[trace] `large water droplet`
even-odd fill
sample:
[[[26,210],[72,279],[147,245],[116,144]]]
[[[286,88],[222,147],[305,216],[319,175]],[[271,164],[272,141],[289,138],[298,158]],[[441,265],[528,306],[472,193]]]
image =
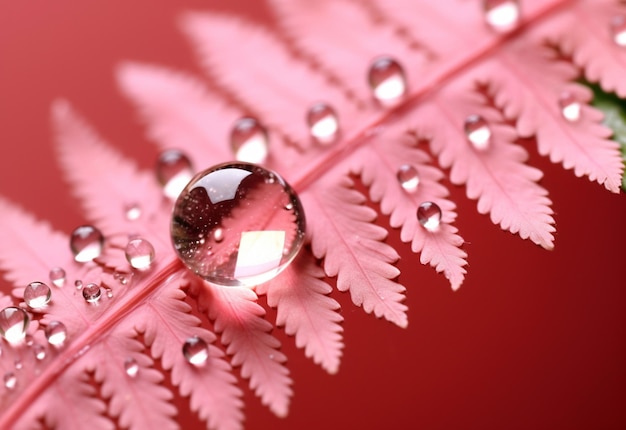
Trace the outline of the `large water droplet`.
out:
[[[571,122],[575,122],[579,120],[581,115],[581,105],[575,95],[565,90],[559,97],[558,103],[561,110],[562,116],[567,120]]]
[[[87,302],[94,304],[98,302],[101,296],[101,289],[99,285],[94,283],[89,283],[84,287],[82,291],[83,297]]]
[[[162,185],[165,196],[171,199],[176,199],[182,190],[193,176],[193,170],[191,162],[187,156],[181,151],[174,149],[164,151],[159,155],[156,166],[156,173],[158,181]]]
[[[256,285],[273,278],[291,262],[303,244],[305,229],[305,217],[299,198],[287,183],[275,173],[256,165],[245,163],[228,163],[213,167],[195,176],[177,200],[173,213],[171,231],[173,244],[179,256],[188,268],[209,282],[225,286]]]
[[[17,378],[16,376],[13,372],[9,371],[4,374],[3,382],[4,380],[4,385],[7,390],[14,390],[17,384]]]
[[[389,106],[397,104],[405,94],[407,90],[406,80],[404,71],[401,65],[394,59],[390,57],[384,56],[374,60],[369,69],[368,74],[368,82],[373,92],[374,98],[384,106]]]
[[[23,310],[17,307],[5,307],[0,313],[0,334],[10,343],[18,343],[23,341],[30,321],[28,314]]]
[[[610,28],[612,38],[615,44],[622,47],[626,47],[626,16],[622,15],[618,15],[613,17],[611,21]]]
[[[474,147],[479,150],[486,150],[489,146],[491,135],[491,131],[487,122],[481,115],[471,115],[466,118],[464,125],[465,134]]]
[[[439,228],[441,221],[442,216],[442,212],[439,206],[433,202],[427,201],[429,202],[424,202],[418,207],[417,214],[417,218],[419,222],[426,230],[431,231],[435,231]]]
[[[334,109],[329,105],[325,103],[316,103],[308,110],[306,119],[312,137],[318,142],[324,144],[328,144],[334,142],[338,136],[339,128],[339,124],[338,117]]]
[[[419,177],[416,168],[411,165],[401,165],[397,172],[397,178],[402,188],[408,192],[415,192],[419,184]]]
[[[267,130],[257,119],[250,117],[244,117],[237,120],[231,129],[230,142],[236,160],[244,162],[257,163],[261,164],[265,161],[268,155],[269,140]]]
[[[209,351],[207,343],[203,340],[196,336],[187,339],[183,345],[182,351],[185,358],[188,362],[196,366],[201,366],[205,364],[208,359],[209,355]]]
[[[56,286],[57,287],[63,287],[65,283],[66,279],[66,273],[64,269],[60,267],[55,267],[50,270],[49,274],[49,278],[52,284]]]
[[[65,326],[62,322],[58,321],[52,321],[45,327],[45,335],[48,341],[48,343],[56,347],[61,347],[67,339],[67,331]]]
[[[130,357],[129,357],[125,359],[124,363],[124,367],[125,371],[128,376],[133,378],[138,374],[139,370],[139,366],[137,362],[134,358]]]
[[[498,32],[507,32],[515,28],[519,24],[520,18],[520,11],[519,2],[516,0],[484,0],[483,5],[485,20],[492,29]]]
[[[129,241],[126,247],[125,252],[126,258],[132,267],[139,270],[147,270],[151,265],[155,257],[155,252],[154,248],[150,242],[141,238],[137,238]]]
[[[88,262],[100,256],[102,252],[104,244],[104,238],[101,232],[96,228],[90,225],[84,225],[75,229],[72,233],[70,239],[70,246],[75,259],[78,262]]]
[[[125,216],[128,221],[133,221],[138,220],[141,216],[142,210],[141,212],[141,207],[136,203],[132,203],[125,206],[124,211]]]
[[[39,282],[31,282],[24,290],[23,297],[26,305],[33,309],[37,309],[45,307],[49,302],[51,298],[51,291],[49,287],[45,283]]]
[[[40,361],[44,360],[46,356],[46,351],[44,347],[42,345],[38,344],[34,344],[33,347],[33,352],[35,356],[36,359]]]

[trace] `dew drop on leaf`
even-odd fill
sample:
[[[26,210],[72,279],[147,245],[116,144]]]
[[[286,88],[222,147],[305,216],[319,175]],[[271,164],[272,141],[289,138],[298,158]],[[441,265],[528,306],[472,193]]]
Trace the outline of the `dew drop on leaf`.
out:
[[[613,42],[617,45],[622,47],[626,47],[626,16],[622,15],[616,15],[611,21],[610,29]]]
[[[321,102],[315,104],[308,110],[306,119],[311,136],[315,141],[324,144],[329,144],[334,142],[338,136],[339,128],[339,122],[337,114],[331,106],[325,103]]]
[[[47,284],[38,281],[29,283],[24,290],[23,297],[26,305],[33,309],[39,309],[45,307],[50,302],[51,296],[51,291]]]
[[[28,314],[23,310],[17,307],[5,307],[0,313],[0,334],[10,343],[15,344],[23,341],[30,321]]]
[[[485,20],[492,29],[498,32],[507,32],[515,28],[518,24],[520,20],[520,9],[518,0],[483,0],[483,7]]]
[[[401,65],[394,59],[385,55],[374,60],[370,66],[368,73],[368,83],[373,92],[374,97],[378,102],[384,106],[391,106],[397,104],[405,94],[407,90],[407,85],[404,71]]]
[[[4,374],[4,375],[3,379],[5,388],[8,390],[12,390],[16,388],[17,382],[17,378],[16,376],[13,372],[9,371]]]
[[[48,343],[56,347],[62,346],[66,340],[67,336],[67,330],[65,326],[62,322],[58,321],[52,321],[45,327],[45,335]]]
[[[577,99],[575,95],[568,91],[565,91],[560,94],[558,102],[562,115],[566,120],[571,122],[575,122],[579,120],[581,115],[581,104]]]
[[[66,273],[64,269],[60,267],[54,267],[50,270],[49,274],[49,278],[52,284],[56,286],[57,287],[63,287],[65,283],[66,279]]]
[[[235,121],[231,130],[230,139],[230,144],[236,160],[245,162],[262,164],[266,159],[268,155],[269,140],[267,130],[256,118],[250,117],[244,117]]]
[[[196,336],[194,336],[189,338],[184,342],[182,350],[184,356],[187,361],[192,364],[196,366],[203,366],[207,361],[209,356],[209,352],[207,343],[203,340]]]
[[[432,202],[428,201],[420,204],[417,211],[417,218],[419,222],[426,230],[431,231],[435,231],[438,229],[441,222],[442,212],[439,206]]]
[[[397,172],[397,178],[402,188],[408,192],[415,192],[419,184],[419,178],[418,173],[415,167],[411,165],[401,165]]]
[[[101,296],[101,289],[99,285],[94,283],[89,283],[83,288],[82,293],[83,297],[88,303],[92,303],[94,304],[98,302]]]
[[[151,243],[145,239],[140,238],[136,238],[129,241],[126,247],[125,252],[126,258],[132,267],[138,270],[147,270],[152,264],[155,258],[155,250]]]
[[[466,118],[464,125],[465,134],[476,150],[485,150],[489,147],[489,143],[491,138],[491,131],[487,122],[481,115],[471,115]]]
[[[165,196],[173,200],[177,198],[181,191],[189,181],[193,175],[193,168],[190,159],[182,151],[174,149],[170,149],[161,152],[157,160],[156,167],[156,176],[163,189]]]
[[[38,344],[34,344],[33,347],[33,352],[35,356],[36,359],[40,361],[44,360],[46,356],[46,351],[44,347],[42,345]]]
[[[75,229],[70,236],[70,246],[75,260],[82,263],[90,261],[100,256],[102,252],[104,244],[104,238],[100,230],[90,225],[84,225]]]
[[[141,207],[136,203],[132,203],[125,206],[124,211],[125,218],[129,221],[133,221],[138,220],[141,216]]]
[[[138,374],[139,368],[137,361],[133,358],[129,357],[125,359],[124,363],[124,367],[125,371],[128,376],[133,378]]]
[[[247,163],[226,163],[214,167],[197,174],[181,194],[174,207],[171,227],[172,241],[179,257],[190,270],[210,282],[224,286],[258,285],[273,278],[291,262],[303,244],[305,229],[305,216],[300,200],[288,184],[277,174],[261,167]]]

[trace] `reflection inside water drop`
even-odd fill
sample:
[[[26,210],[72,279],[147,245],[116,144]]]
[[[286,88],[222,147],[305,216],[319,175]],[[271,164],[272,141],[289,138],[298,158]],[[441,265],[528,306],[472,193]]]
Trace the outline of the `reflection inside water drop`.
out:
[[[94,304],[98,302],[101,296],[101,289],[99,285],[94,283],[89,283],[83,288],[82,293],[84,299],[88,302]]]
[[[417,170],[411,165],[405,165],[400,166],[397,172],[397,178],[402,188],[408,192],[415,192],[419,184],[419,178]]]
[[[139,368],[137,361],[133,358],[129,357],[125,359],[124,363],[124,367],[125,371],[128,376],[133,378],[138,374]]]
[[[45,327],[45,335],[48,342],[51,345],[58,347],[62,346],[66,340],[67,336],[67,330],[65,326],[62,322],[58,321],[52,321]]]
[[[154,248],[150,242],[141,238],[136,238],[129,241],[125,250],[125,255],[127,260],[134,269],[141,270],[147,270],[152,264],[155,258],[155,252]]]
[[[237,161],[260,164],[264,163],[267,158],[269,149],[269,137],[266,129],[256,118],[250,117],[244,117],[235,121],[231,130],[230,139],[230,145]]]
[[[75,229],[70,236],[70,247],[76,261],[84,263],[99,257],[101,255],[104,245],[104,237],[98,229],[90,225],[83,225]]]
[[[417,217],[418,221],[426,230],[430,231],[434,231],[438,230],[441,222],[442,214],[440,207],[436,204],[432,202],[428,201],[421,204],[418,208],[417,213]]]
[[[407,90],[406,78],[403,68],[394,58],[383,56],[374,60],[369,69],[368,74],[368,79],[369,85],[372,90],[375,99],[384,106],[391,106],[397,104],[405,94]]]
[[[190,159],[182,151],[175,149],[169,149],[160,153],[155,167],[157,179],[163,188],[164,195],[172,200],[177,198],[181,191],[189,181],[193,175],[193,168]]]
[[[323,144],[328,144],[334,142],[338,136],[339,126],[338,116],[335,111],[329,104],[319,102],[313,105],[307,113],[307,125],[308,123],[310,133],[314,140]]]
[[[0,311],[0,334],[10,343],[14,344],[22,342],[24,339],[29,325],[30,319],[27,313],[23,310],[17,307],[10,306]]]
[[[491,131],[487,122],[481,115],[471,115],[466,118],[464,125],[465,133],[468,139],[472,144],[474,148],[481,151],[485,150],[489,147],[491,136]]]
[[[66,273],[64,269],[60,267],[55,267],[50,270],[49,274],[49,278],[52,284],[56,286],[57,287],[63,287],[65,283],[66,279]]]
[[[43,308],[48,305],[51,298],[51,291],[49,287],[45,284],[41,282],[31,282],[24,290],[23,296],[25,304],[33,309],[38,309]]]
[[[207,361],[209,356],[209,352],[207,343],[203,340],[196,336],[193,336],[185,341],[183,345],[182,351],[185,358],[190,364],[197,366],[203,366]]]
[[[562,116],[567,120],[571,122],[575,122],[579,120],[581,116],[581,104],[577,99],[575,95],[565,90],[559,97],[558,101]]]
[[[520,8],[517,0],[483,0],[483,8],[485,16],[485,20],[492,29],[498,32],[507,32],[515,28],[518,24],[520,20]]]

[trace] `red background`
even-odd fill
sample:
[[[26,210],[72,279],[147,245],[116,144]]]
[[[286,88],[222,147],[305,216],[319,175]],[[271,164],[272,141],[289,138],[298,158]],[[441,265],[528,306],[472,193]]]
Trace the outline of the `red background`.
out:
[[[497,429],[502,428],[626,428],[626,306],[624,258],[626,199],[548,163],[531,148],[531,162],[547,173],[542,183],[551,193],[558,227],[556,251],[548,252],[494,227],[456,187],[452,191],[461,215],[457,224],[467,242],[470,274],[459,292],[451,292],[444,278],[419,265],[407,245],[397,244],[402,256],[400,281],[408,287],[409,325],[407,331],[378,320],[350,304],[347,295],[334,294],[343,306],[346,348],[339,375],[329,376],[302,355],[282,333],[296,392],[288,419],[275,418],[246,391],[247,429],[272,428],[419,428],[432,429],[465,428]],[[263,4],[239,1],[206,2],[191,0],[182,2],[120,1],[93,2],[0,0],[0,192],[66,232],[84,220],[55,163],[48,116],[50,102],[59,96],[69,99],[111,143],[149,169],[157,152],[145,139],[136,114],[115,88],[112,69],[120,60],[133,59],[171,66],[201,74],[189,45],[175,26],[181,10],[196,9],[233,10],[245,15],[266,20]],[[195,422],[184,409],[181,414],[192,428]],[[397,242],[397,231],[390,232],[391,241]]]

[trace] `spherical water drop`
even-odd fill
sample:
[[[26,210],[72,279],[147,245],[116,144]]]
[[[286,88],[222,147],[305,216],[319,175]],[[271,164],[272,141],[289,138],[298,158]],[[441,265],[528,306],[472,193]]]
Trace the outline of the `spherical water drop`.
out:
[[[34,343],[34,339],[32,335],[28,334],[26,334],[24,338],[24,343],[28,346],[32,346]]]
[[[401,65],[395,60],[389,57],[383,56],[374,60],[369,69],[368,74],[368,82],[373,92],[374,98],[384,106],[389,106],[397,104],[405,94],[407,90],[406,80],[404,71]]]
[[[183,345],[182,351],[185,358],[188,362],[196,366],[201,366],[205,364],[209,356],[209,352],[207,343],[203,340],[196,336],[188,338]]]
[[[45,331],[45,335],[48,341],[48,343],[56,347],[61,347],[66,340],[67,336],[67,331],[65,326],[62,322],[58,321],[51,321],[46,327]]]
[[[424,202],[418,207],[417,214],[417,218],[419,222],[426,230],[431,231],[435,231],[439,228],[441,221],[442,216],[442,212],[439,206],[432,202]]]
[[[419,178],[417,170],[411,165],[401,165],[397,172],[397,178],[403,189],[409,192],[415,192],[419,184]]]
[[[141,216],[141,208],[138,204],[134,203],[125,206],[124,211],[125,216],[128,221],[133,221],[138,220]]]
[[[41,345],[40,344],[36,344],[34,345],[33,346],[33,351],[36,359],[40,361],[44,360],[46,356],[46,352],[45,348]]]
[[[14,366],[16,370],[20,370],[23,369],[23,363],[21,359],[17,358],[14,362]]]
[[[610,29],[613,42],[617,45],[622,47],[626,47],[626,16],[622,15],[617,15],[611,20]]]
[[[104,238],[101,232],[96,228],[90,225],[84,225],[75,229],[72,233],[70,239],[70,245],[74,258],[78,262],[86,262],[91,261],[101,255],[104,245]]]
[[[268,155],[269,140],[267,131],[263,125],[256,119],[251,117],[244,117],[237,120],[231,129],[230,142],[236,160],[246,162],[262,164],[266,159]]]
[[[140,238],[136,238],[129,241],[126,247],[125,252],[126,258],[132,267],[138,270],[147,270],[152,264],[155,258],[155,250],[151,243],[144,239]]]
[[[339,124],[338,117],[334,109],[329,105],[325,103],[315,103],[309,110],[306,118],[309,128],[311,136],[318,142],[324,144],[328,144],[334,142],[338,136],[339,128]]]
[[[520,9],[518,0],[483,0],[483,7],[485,20],[492,29],[498,32],[507,32],[513,30],[519,24],[520,18]]]
[[[575,122],[579,120],[581,115],[581,105],[575,95],[565,90],[560,96],[558,102],[562,115],[566,120],[571,122]]]
[[[112,298],[113,298],[114,294],[112,289],[108,288],[106,290],[106,294],[109,299]]]
[[[468,139],[477,150],[486,150],[489,146],[491,135],[491,131],[488,124],[484,118],[479,115],[471,115],[466,118],[464,125],[465,133]]]
[[[76,280],[74,284],[75,284],[76,289],[78,290],[82,289],[83,285],[83,284],[81,280]]]
[[[10,343],[18,343],[23,341],[30,321],[28,314],[22,309],[15,307],[5,307],[0,313],[0,334]]]
[[[49,274],[49,278],[52,284],[56,286],[57,287],[63,287],[65,283],[66,279],[66,273],[64,269],[60,267],[55,267],[50,270]]]
[[[94,283],[88,283],[83,289],[82,293],[85,300],[90,303],[94,304],[98,302],[101,296],[101,289],[99,285]]]
[[[6,389],[11,390],[15,389],[15,388],[17,384],[17,378],[15,374],[10,371],[5,373],[4,378],[4,385]]]
[[[287,183],[276,174],[256,165],[245,163],[228,163],[213,167],[196,175],[181,194],[174,207],[171,228],[172,240],[177,253],[188,268],[209,282],[225,286],[256,285],[272,279],[292,261],[303,244],[305,229],[305,217],[299,198]]]
[[[125,359],[124,363],[124,367],[125,371],[128,376],[133,378],[137,375],[139,370],[139,366],[137,362],[134,358],[130,357],[129,357]]]
[[[24,290],[23,297],[26,305],[33,309],[39,309],[45,307],[49,302],[51,298],[51,291],[49,287],[45,284],[41,282],[31,282]]]
[[[156,166],[156,172],[157,178],[163,189],[165,196],[173,200],[177,198],[181,191],[189,181],[193,175],[193,170],[191,162],[187,156],[181,151],[174,149],[170,149],[162,152],[159,156]]]

